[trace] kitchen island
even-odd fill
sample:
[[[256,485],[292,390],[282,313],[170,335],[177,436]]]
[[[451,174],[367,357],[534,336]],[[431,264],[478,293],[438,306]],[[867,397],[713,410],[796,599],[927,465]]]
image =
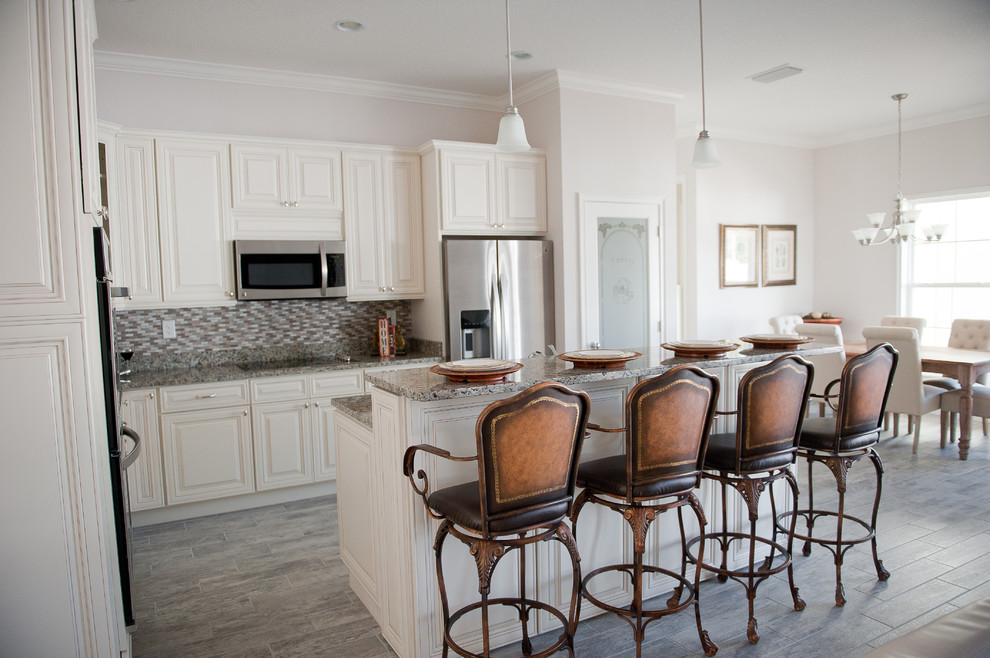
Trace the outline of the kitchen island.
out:
[[[337,415],[338,455],[338,508],[340,512],[341,556],[348,568],[351,587],[381,625],[384,636],[399,656],[411,658],[442,655],[442,630],[433,543],[438,523],[426,515],[422,502],[402,473],[402,458],[407,446],[424,443],[442,448],[457,456],[476,455],[475,423],[484,407],[542,381],[553,381],[588,392],[592,402],[591,422],[607,427],[622,427],[626,394],[641,379],[658,375],[680,364],[692,364],[718,375],[721,382],[719,410],[734,410],[738,382],[746,371],[788,352],[811,356],[838,351],[842,347],[810,344],[791,351],[741,348],[719,358],[698,359],[674,358],[667,350],[649,350],[620,369],[584,369],[552,357],[521,359],[524,368],[496,384],[455,384],[425,368],[368,375],[367,381],[373,385],[371,427],[343,415]],[[631,534],[619,515],[591,505],[583,512],[578,543],[583,574],[603,565],[631,559]],[[570,594],[569,562],[554,543],[533,546],[525,561],[538,599],[565,608]],[[451,610],[477,599],[477,570],[465,547],[452,544],[443,556]],[[477,463],[453,463],[429,455],[420,457],[415,466],[427,474],[431,491],[477,479]],[[669,568],[679,562],[680,548],[675,515],[655,523],[648,538],[647,561]],[[501,646],[519,638],[520,630],[517,617],[496,605],[490,613],[491,646]],[[623,435],[594,433],[583,445],[582,462],[623,452]],[[596,578],[594,595],[607,603],[622,604],[631,594],[627,577]],[[514,553],[501,562],[492,581],[492,596],[515,592],[518,564]],[[481,646],[480,621],[468,616],[456,629],[459,644],[475,651]],[[705,481],[698,493],[709,520],[722,515],[712,486]],[[652,577],[644,582],[644,599],[669,591],[668,580]],[[556,628],[549,615],[541,613],[530,621],[531,634]],[[746,520],[743,502],[730,502],[730,526]],[[769,495],[761,500],[761,530],[771,531]],[[713,431],[729,430],[731,421],[720,416]],[[581,617],[601,614],[601,610],[585,604]],[[699,530],[685,515],[688,536]],[[731,563],[742,563],[745,554],[730,554]],[[787,501],[782,488],[779,503]]]

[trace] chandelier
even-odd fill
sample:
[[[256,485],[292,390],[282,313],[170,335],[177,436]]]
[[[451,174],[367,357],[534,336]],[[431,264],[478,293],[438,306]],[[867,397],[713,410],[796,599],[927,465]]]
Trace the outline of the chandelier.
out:
[[[714,142],[711,138],[706,125],[706,115],[704,69],[703,25],[702,6],[702,0],[699,0],[699,26],[701,66],[702,129],[695,144],[694,154],[691,166],[695,168],[707,168],[719,166],[720,164]]]
[[[523,121],[513,101],[512,76],[512,59],[510,33],[509,0],[505,1],[506,28],[506,54],[508,74],[509,105],[505,109],[499,124],[496,146],[498,150],[509,152],[518,152],[529,151],[531,147],[528,142]]]
[[[907,93],[898,93],[890,97],[898,103],[898,149],[897,194],[892,220],[889,226],[884,226],[886,212],[867,213],[867,217],[871,225],[869,228],[854,229],[852,233],[861,246],[871,246],[890,242],[898,244],[912,240],[920,242],[931,242],[940,240],[949,227],[945,224],[920,225],[925,237],[918,238],[915,231],[921,211],[906,209],[906,200],[902,194],[902,116],[901,109],[902,101],[907,97]]]

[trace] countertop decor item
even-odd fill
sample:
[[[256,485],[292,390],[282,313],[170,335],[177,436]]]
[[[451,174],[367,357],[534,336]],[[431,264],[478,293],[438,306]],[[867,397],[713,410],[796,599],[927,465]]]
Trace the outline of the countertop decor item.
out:
[[[596,350],[586,350],[572,351],[557,355],[558,359],[570,362],[577,368],[623,368],[627,362],[642,356],[640,352],[628,350],[598,349]]]
[[[694,340],[690,341],[673,341],[660,344],[663,348],[674,352],[675,356],[680,357],[707,357],[722,356],[731,351],[738,348],[738,344],[727,341],[717,340]]]
[[[740,340],[751,344],[754,348],[767,349],[795,349],[798,345],[806,343],[813,342],[814,338],[805,336],[788,334],[757,334],[741,337]]]
[[[504,380],[506,376],[523,368],[522,364],[512,361],[484,358],[479,358],[440,363],[429,368],[431,372],[447,377],[450,381],[465,382],[495,382]]]

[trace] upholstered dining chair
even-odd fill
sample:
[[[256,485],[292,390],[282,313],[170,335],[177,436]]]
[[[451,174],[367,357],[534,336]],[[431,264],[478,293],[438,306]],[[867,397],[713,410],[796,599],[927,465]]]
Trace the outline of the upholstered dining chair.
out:
[[[815,368],[815,375],[812,387],[812,396],[819,400],[819,416],[825,415],[827,405],[823,397],[825,387],[832,381],[839,377],[846,361],[846,356],[844,351],[827,354],[805,356],[804,358],[812,363]],[[813,337],[816,344],[844,346],[841,329],[838,325],[828,324],[803,323],[796,326],[796,332],[800,335]]]
[[[747,638],[752,645],[759,641],[754,605],[757,589],[766,579],[786,569],[795,611],[803,610],[806,604],[799,596],[793,579],[792,552],[796,515],[784,531],[786,546],[778,542],[777,511],[773,488],[775,482],[782,479],[789,485],[792,497],[792,510],[798,506],[798,484],[792,471],[814,375],[814,366],[797,355],[783,355],[770,363],[748,370],[739,381],[735,411],[724,413],[735,416],[735,431],[712,434],[704,461],[703,477],[720,485],[721,525],[707,535],[721,550],[720,562],[703,560],[704,535],[688,543],[688,558],[717,575],[720,581],[734,580],[745,588],[748,605]],[[729,486],[737,491],[748,513],[749,532],[736,532],[729,527],[727,515]],[[772,536],[758,533],[760,495],[767,489],[770,497]],[[737,552],[748,556],[747,564],[736,569],[728,565],[730,549],[736,548]],[[757,564],[756,553],[769,548],[769,555]],[[696,557],[691,551],[696,545],[699,551]]]
[[[898,366],[894,377],[886,407],[886,411],[893,414],[893,435],[899,435],[899,414],[908,414],[908,431],[913,430],[914,436],[912,453],[917,453],[920,436],[922,416],[940,408],[939,399],[945,389],[923,383],[918,333],[913,327],[867,327],[862,331],[869,349],[888,342],[899,353]]]
[[[834,418],[808,418],[801,429],[798,456],[806,459],[808,476],[807,507],[797,507],[776,517],[776,527],[783,532],[792,527],[797,516],[806,520],[806,534],[794,531],[794,539],[804,540],[803,555],[810,555],[813,542],[827,549],[833,554],[835,569],[835,604],[843,607],[846,601],[840,574],[845,554],[853,545],[870,541],[878,579],[885,582],[890,576],[877,555],[876,524],[882,491],[883,464],[874,447],[879,439],[883,411],[898,364],[898,352],[889,344],[884,343],[848,360],[840,378],[826,388],[828,402],[836,412]],[[848,470],[864,456],[870,457],[876,472],[876,489],[870,522],[848,514],[845,505]],[[815,508],[812,466],[815,462],[824,464],[834,476],[838,495],[837,509]],[[835,520],[834,532],[814,534],[816,522],[823,518]],[[850,539],[844,525],[853,522],[867,532]],[[839,393],[833,395],[832,390],[837,384]]]
[[[883,316],[881,320],[880,326],[889,327],[910,327],[917,330],[920,342],[927,322],[926,318],[905,316]]]
[[[553,382],[543,382],[507,399],[492,403],[480,415],[476,424],[477,455],[457,458],[445,450],[426,444],[408,447],[404,455],[403,472],[423,500],[430,517],[440,520],[434,545],[443,627],[443,656],[451,649],[461,656],[490,656],[489,605],[515,607],[522,626],[522,652],[528,656],[547,656],[565,647],[573,657],[581,585],[578,549],[566,522],[573,504],[578,464],[590,408],[590,396]],[[525,546],[551,540],[564,545],[572,565],[572,589],[568,614],[527,594]],[[443,570],[443,547],[449,534],[467,546],[477,565],[479,601],[450,612]],[[477,461],[478,480],[429,492],[429,476],[422,470],[416,471],[414,463],[418,452],[453,461]],[[491,579],[500,559],[518,548],[518,596],[489,599]],[[527,622],[532,611],[545,611],[563,625],[563,632],[546,648],[534,654]],[[481,609],[483,654],[470,653],[454,640],[453,626],[462,616]]]
[[[799,315],[782,315],[769,318],[769,322],[775,334],[797,334],[796,325],[803,323],[803,317]]]
[[[632,626],[639,657],[648,623],[679,612],[693,603],[698,632],[706,655],[713,656],[719,649],[702,627],[698,594],[701,568],[699,563],[691,580],[686,575],[687,558],[685,529],[682,514],[683,508],[688,505],[697,517],[703,539],[706,518],[694,490],[700,483],[701,471],[719,392],[718,378],[686,364],[639,383],[628,393],[626,401],[626,428],[608,429],[589,424],[589,429],[604,432],[622,432],[625,436],[625,454],[589,461],[580,466],[577,483],[584,488],[576,502],[571,516],[574,535],[578,536],[579,514],[586,504],[602,505],[621,514],[628,521],[633,537],[633,559],[631,564],[618,564],[601,567],[586,575],[582,587],[583,597],[599,608],[618,614]],[[644,563],[648,530],[659,513],[677,509],[682,551],[680,573]],[[632,601],[622,607],[604,602],[590,592],[588,583],[600,574],[622,572],[631,579]],[[644,573],[653,578],[665,578],[673,584],[674,592],[663,607],[643,608]]]

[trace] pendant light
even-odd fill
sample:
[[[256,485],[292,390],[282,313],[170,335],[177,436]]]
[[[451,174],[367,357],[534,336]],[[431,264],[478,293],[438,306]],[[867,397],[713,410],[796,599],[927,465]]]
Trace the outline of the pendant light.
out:
[[[506,108],[500,121],[496,146],[498,150],[509,152],[518,152],[527,151],[531,148],[528,142],[523,121],[513,102],[512,75],[512,61],[510,39],[509,0],[505,0],[506,26],[506,57],[508,69],[509,99],[509,104]]]
[[[721,165],[718,159],[715,145],[706,128],[705,86],[704,79],[704,57],[703,34],[702,0],[699,0],[699,19],[701,66],[701,85],[702,107],[703,126],[695,145],[694,155],[691,165],[696,168],[709,168]]]

